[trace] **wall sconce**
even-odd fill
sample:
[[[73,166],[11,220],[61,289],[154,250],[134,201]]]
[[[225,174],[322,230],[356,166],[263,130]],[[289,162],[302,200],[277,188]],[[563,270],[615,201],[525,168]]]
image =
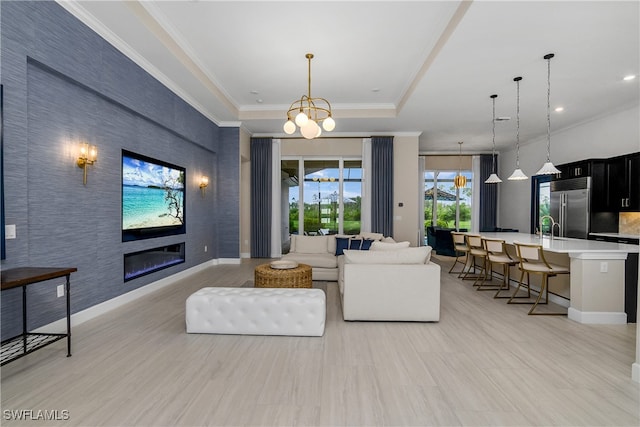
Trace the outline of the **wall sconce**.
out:
[[[206,176],[202,176],[200,180],[200,182],[199,186],[201,190],[202,196],[203,198],[205,195],[205,190],[209,183],[209,178]]]
[[[87,181],[87,165],[93,165],[97,160],[97,147],[94,145],[90,145],[87,143],[80,143],[80,155],[77,161],[77,166],[83,169],[83,184],[86,185]]]

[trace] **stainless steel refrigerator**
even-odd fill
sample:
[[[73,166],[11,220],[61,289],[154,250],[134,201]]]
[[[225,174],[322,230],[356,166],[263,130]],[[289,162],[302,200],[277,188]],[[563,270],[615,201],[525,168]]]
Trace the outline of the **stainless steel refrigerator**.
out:
[[[559,227],[555,227],[554,235],[566,237],[587,239],[590,228],[590,205],[591,177],[583,177],[554,181],[550,182],[550,214],[559,225]]]

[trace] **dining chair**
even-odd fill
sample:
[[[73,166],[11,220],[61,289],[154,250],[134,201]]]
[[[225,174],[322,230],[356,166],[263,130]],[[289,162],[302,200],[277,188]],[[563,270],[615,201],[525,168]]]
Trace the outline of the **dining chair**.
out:
[[[486,252],[482,246],[482,240],[481,235],[465,233],[464,235],[466,244],[469,249],[468,258],[468,268],[461,278],[464,280],[474,280],[473,286],[478,285],[478,280],[483,277],[482,274],[484,273],[486,265]],[[476,267],[480,266],[480,272],[476,273]],[[478,264],[478,260],[480,260],[481,264]],[[473,273],[471,276],[471,271],[473,268]]]
[[[487,265],[485,269],[483,279],[476,290],[496,290],[495,298],[510,298],[510,296],[501,296],[499,292],[510,289],[510,270],[512,266],[516,266],[518,262],[510,256],[506,249],[506,241],[502,239],[482,237],[482,245],[487,254],[486,259]],[[487,287],[485,285],[488,274],[492,280],[493,276],[493,265],[501,265],[503,273],[503,282],[499,285]]]
[[[455,260],[448,273],[452,273],[457,263],[462,264],[462,267],[458,274],[459,279],[464,272],[468,262],[469,252],[469,248],[466,243],[465,237],[465,233],[453,231],[451,231],[451,234],[454,245],[454,249],[456,256]],[[464,260],[460,261],[462,257]]]
[[[545,259],[542,245],[537,244],[514,242],[516,249],[518,260],[518,266],[521,272],[520,279],[517,287],[508,302],[509,304],[524,303],[533,304],[528,313],[530,315],[565,315],[568,313],[560,312],[535,312],[536,309],[539,304],[548,304],[549,299],[548,294],[549,285],[548,280],[550,277],[554,277],[560,274],[570,274],[570,270],[566,267],[550,263]],[[522,286],[525,272],[527,276],[527,281],[526,285],[528,298],[531,296],[530,281],[530,274],[537,274],[541,275],[541,286],[538,296],[534,302],[526,301],[519,302],[513,301]],[[541,302],[543,293],[545,294],[545,299]]]

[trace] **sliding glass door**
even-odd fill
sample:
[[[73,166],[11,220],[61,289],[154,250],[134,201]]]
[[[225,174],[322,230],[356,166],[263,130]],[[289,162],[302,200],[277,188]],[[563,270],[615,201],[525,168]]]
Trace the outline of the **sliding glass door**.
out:
[[[282,193],[286,200],[283,204],[283,222],[288,228],[288,234],[324,235],[329,234],[356,234],[360,232],[360,224],[362,189],[362,159],[351,159],[337,158],[333,159],[298,158],[281,160],[283,183]]]
[[[472,185],[473,175],[471,170],[461,170],[461,174],[467,178],[467,182],[465,186],[461,188],[456,188],[454,184],[454,178],[458,172],[447,170],[427,170],[424,175],[425,185],[425,201],[424,218],[425,236],[429,234],[427,232],[427,227],[432,226],[471,230],[472,196]]]

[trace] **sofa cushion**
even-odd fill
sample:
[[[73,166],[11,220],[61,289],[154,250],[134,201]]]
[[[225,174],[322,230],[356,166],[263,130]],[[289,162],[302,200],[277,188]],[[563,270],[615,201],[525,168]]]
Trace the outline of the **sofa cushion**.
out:
[[[429,262],[432,248],[428,246],[416,247],[400,249],[392,251],[362,251],[344,250],[344,260],[345,264],[424,264]]]
[[[376,241],[372,243],[371,248],[372,251],[392,251],[409,247],[410,243],[407,241],[395,243],[388,243]]]
[[[290,260],[294,260],[300,263],[306,264],[316,268],[337,268],[337,257],[333,254],[327,253],[321,254],[303,253],[297,252],[283,255],[282,259]]]
[[[295,250],[292,252],[298,253],[317,254],[321,254],[328,253],[328,242],[329,238],[335,239],[333,236],[308,236],[298,235],[296,237]]]

